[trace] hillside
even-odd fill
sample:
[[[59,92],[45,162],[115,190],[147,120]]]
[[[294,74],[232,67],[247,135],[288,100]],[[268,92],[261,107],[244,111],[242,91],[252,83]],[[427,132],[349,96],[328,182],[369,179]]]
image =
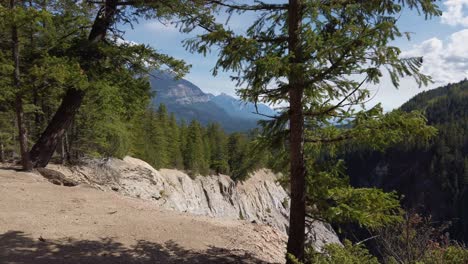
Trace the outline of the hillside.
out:
[[[63,259],[67,259],[67,263],[238,263],[283,263],[285,251],[289,212],[289,197],[285,190],[274,180],[279,176],[268,170],[260,170],[252,174],[250,179],[243,182],[235,182],[225,175],[202,176],[193,178],[181,171],[165,169],[156,170],[144,161],[127,156],[123,160],[114,158],[83,160],[80,165],[70,166],[51,164],[47,167],[76,187],[55,186],[37,173],[17,172],[11,169],[0,169],[0,252],[0,260],[16,263],[59,263]],[[312,224],[308,237],[310,244],[320,251],[326,244],[341,243],[330,225],[317,221]]]
[[[161,104],[165,104],[169,112],[174,113],[179,120],[184,120],[188,122],[194,119],[205,125],[209,123],[217,122],[228,132],[246,131],[257,126],[257,121],[266,117],[253,113],[257,111],[253,103],[246,103],[226,94],[221,94],[217,96],[205,93],[199,87],[184,79],[175,80],[171,74],[159,71],[156,71],[151,74],[150,83],[155,96],[152,101],[153,106],[157,107]],[[267,115],[275,115],[275,111],[263,104],[258,104],[258,112]]]
[[[374,186],[381,187],[388,191],[396,190],[404,196],[403,202],[407,209],[433,216],[435,221],[451,221],[451,237],[468,243],[468,212],[465,208],[468,201],[468,83],[466,80],[459,83],[452,84],[419,94],[400,107],[405,111],[419,110],[424,112],[429,123],[438,129],[438,135],[429,142],[407,142],[389,149],[383,153],[377,152],[367,149],[355,149],[346,155],[348,171],[355,186]]]
[[[180,213],[161,209],[149,201],[126,197],[116,193],[99,191],[86,185],[71,187],[55,186],[36,174],[0,169],[0,263],[56,264],[61,263],[101,263],[105,264],[118,263],[201,263],[277,263],[283,260],[285,236],[267,226],[232,220],[211,218]]]

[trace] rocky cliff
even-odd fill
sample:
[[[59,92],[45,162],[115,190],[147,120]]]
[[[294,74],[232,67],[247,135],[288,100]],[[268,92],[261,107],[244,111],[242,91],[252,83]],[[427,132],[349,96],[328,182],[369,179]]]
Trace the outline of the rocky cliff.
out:
[[[260,170],[254,173],[249,180],[238,184],[225,175],[201,176],[193,179],[181,171],[164,169],[158,171],[142,160],[127,157],[122,160],[117,159],[95,160],[88,161],[83,165],[71,167],[66,167],[51,165],[53,169],[58,170],[74,180],[107,191],[115,191],[125,195],[151,201],[163,208],[192,214],[243,220],[272,226],[283,233],[287,233],[289,209],[289,197],[285,190],[275,181],[276,175],[268,170]],[[313,227],[310,237],[312,243],[318,250],[326,243],[340,243],[335,233],[327,224],[316,222]]]

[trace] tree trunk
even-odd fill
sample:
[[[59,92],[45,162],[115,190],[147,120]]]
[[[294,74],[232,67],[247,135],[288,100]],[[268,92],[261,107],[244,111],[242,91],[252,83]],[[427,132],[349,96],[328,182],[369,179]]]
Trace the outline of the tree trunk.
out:
[[[73,88],[69,88],[66,93],[59,108],[45,130],[41,135],[39,139],[33,147],[31,151],[31,158],[33,161],[35,167],[45,167],[49,162],[55,150],[60,139],[73,120],[81,105],[85,95],[84,91]],[[94,57],[92,52],[98,52],[91,47],[105,39],[108,30],[113,23],[118,10],[117,11],[118,0],[106,0],[104,6],[102,6],[97,15],[94,22],[90,33],[88,37],[88,46],[83,48],[83,60],[85,60],[89,57]],[[90,69],[83,68],[85,72],[89,71]]]
[[[67,92],[60,105],[56,113],[43,133],[31,150],[31,156],[34,167],[46,167],[56,148],[59,141],[68,127],[71,123],[81,104],[85,94],[84,91],[71,88]]]
[[[30,155],[28,151],[27,134],[27,130],[24,123],[24,115],[22,97],[19,93],[17,96],[16,94],[15,105],[16,113],[18,128],[18,135],[21,158],[23,170],[27,171],[31,171],[33,167],[30,159]]]
[[[27,132],[26,127],[24,123],[24,116],[22,94],[21,88],[20,69],[20,56],[19,43],[18,30],[16,25],[13,25],[11,29],[12,45],[12,53],[14,64],[14,70],[13,75],[14,85],[16,89],[15,104],[16,115],[18,128],[18,137],[21,157],[21,161],[23,170],[28,171],[32,171],[32,165],[29,156],[27,138]],[[10,6],[12,10],[15,8],[15,0],[10,0]]]
[[[1,143],[0,144],[0,162],[5,162],[5,153],[4,146],[3,142]]]
[[[63,164],[65,163],[65,144],[64,140],[65,132],[64,134],[61,138],[61,149],[60,154],[61,158],[60,163]]]
[[[70,148],[68,136],[68,134],[69,133],[65,132],[64,142],[65,158],[66,163],[71,163]]]
[[[288,31],[289,37],[288,44],[289,52],[293,55],[290,60],[291,67],[289,75],[289,99],[290,107],[289,111],[290,121],[290,177],[291,201],[289,231],[289,235],[287,247],[287,252],[295,257],[300,261],[304,260],[305,230],[305,176],[306,172],[303,153],[304,131],[304,123],[302,99],[304,90],[304,82],[302,45],[300,36],[301,32],[302,18],[302,0],[289,0],[288,21]],[[287,263],[293,263],[288,258]]]

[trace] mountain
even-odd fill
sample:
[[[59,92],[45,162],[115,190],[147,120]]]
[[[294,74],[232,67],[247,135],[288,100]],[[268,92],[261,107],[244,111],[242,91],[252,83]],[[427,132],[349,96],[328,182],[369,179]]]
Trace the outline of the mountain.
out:
[[[152,90],[155,94],[152,103],[157,108],[161,103],[166,105],[168,111],[174,113],[179,120],[184,120],[188,122],[195,119],[205,125],[209,123],[217,122],[228,132],[246,131],[257,127],[257,121],[269,118],[261,115],[255,114],[256,110],[255,104],[248,102],[244,102],[233,97],[223,93],[217,96],[208,93],[204,93],[198,86],[184,79],[176,79],[170,73],[158,71],[154,71],[150,77],[150,82]],[[277,113],[266,105],[262,104],[257,105],[258,112],[268,116],[272,116]]]
[[[434,221],[445,222],[451,222],[451,237],[460,241],[468,243],[468,95],[468,80],[451,84],[432,90],[420,93],[403,105],[401,109],[405,111],[419,110],[424,113],[429,124],[438,129],[438,134],[429,142],[413,142],[399,145],[391,148],[382,153],[363,148],[353,150],[345,156],[348,172],[353,185],[358,186],[373,186],[382,188],[388,191],[394,190],[404,195],[403,204],[407,209],[427,215],[431,215]]]
[[[218,106],[222,108],[231,116],[240,118],[245,119],[253,119],[255,120],[264,119],[265,116],[273,116],[277,114],[276,112],[269,107],[263,104],[257,104],[257,108],[254,103],[247,103],[237,99],[222,92],[221,94],[212,98],[211,101],[218,105]],[[257,113],[257,109],[260,114],[264,115],[263,117]]]
[[[205,103],[210,101],[214,96],[211,94],[206,94],[198,87],[192,83],[184,79],[175,79],[173,75],[169,73],[158,71],[154,71],[151,75],[150,80],[151,88],[156,94],[155,102],[165,102],[174,103],[182,105],[186,105],[198,103]]]

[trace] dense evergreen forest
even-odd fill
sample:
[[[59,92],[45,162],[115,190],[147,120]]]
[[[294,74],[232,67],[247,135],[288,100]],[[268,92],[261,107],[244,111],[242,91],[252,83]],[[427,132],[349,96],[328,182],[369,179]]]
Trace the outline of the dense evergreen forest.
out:
[[[390,191],[395,190],[404,195],[403,204],[407,210],[421,213],[427,216],[431,215],[434,221],[441,222],[451,222],[451,236],[465,243],[468,243],[468,215],[466,207],[468,199],[468,82],[465,80],[461,82],[450,84],[433,90],[422,92],[400,107],[403,111],[419,110],[425,114],[429,124],[437,128],[438,134],[426,143],[416,140],[390,148],[383,152],[373,151],[368,148],[353,149],[345,158],[351,180],[354,186],[375,186]]]
[[[74,164],[85,158],[122,157],[128,154],[144,160],[156,168],[171,168],[185,170],[194,176],[220,173],[229,175],[236,180],[244,180],[253,169],[265,167],[269,159],[268,151],[254,151],[255,142],[253,140],[258,132],[226,134],[219,124],[214,123],[204,127],[196,119],[187,124],[184,120],[178,123],[174,114],[168,112],[162,103],[156,110],[149,106],[124,123],[118,120],[125,120],[124,116],[119,116],[106,122],[90,112],[87,105],[78,113],[76,120],[61,142],[54,157],[56,162]],[[0,133],[1,161],[13,161],[19,159],[19,150],[14,115],[12,109],[5,108],[0,111]],[[28,132],[38,130],[34,119],[38,114],[33,112],[25,115]],[[30,136],[29,141],[34,140],[34,136]]]

